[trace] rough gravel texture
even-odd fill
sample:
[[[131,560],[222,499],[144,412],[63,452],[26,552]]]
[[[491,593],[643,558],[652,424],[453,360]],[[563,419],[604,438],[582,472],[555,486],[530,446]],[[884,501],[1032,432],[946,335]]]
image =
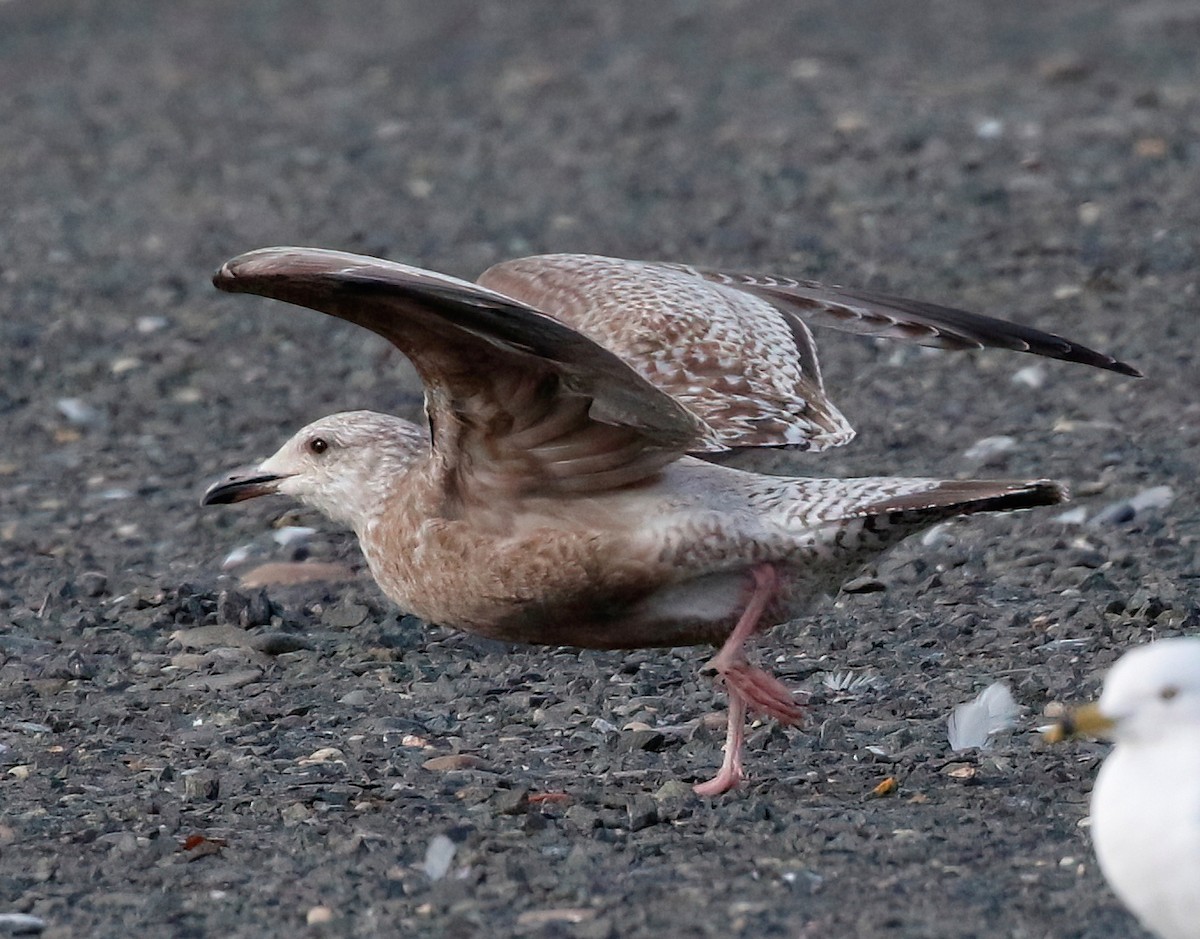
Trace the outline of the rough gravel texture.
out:
[[[0,910],[3,926],[53,937],[336,935],[603,937],[1125,937],[1138,929],[1101,882],[1082,821],[1102,744],[1044,747],[1032,731],[1048,703],[1093,694],[1103,671],[1130,643],[1200,629],[1196,316],[1200,218],[1200,7],[1188,2],[750,2],[479,3],[10,0],[0,4],[0,731]],[[1142,365],[1145,381],[1010,354],[938,355],[822,333],[826,380],[862,436],[838,453],[773,462],[800,472],[1056,476],[1075,487],[1077,515],[1054,509],[958,522],[901,547],[858,587],[760,644],[785,680],[813,692],[809,726],[750,734],[751,785],[712,801],[689,791],[720,762],[719,696],[697,673],[704,649],[617,654],[503,647],[423,625],[390,608],[370,582],[349,536],[278,500],[199,510],[203,482],[233,465],[266,455],[304,421],[363,406],[416,416],[420,392],[406,363],[372,335],[316,314],[213,291],[207,277],[223,259],[253,247],[294,242],[379,254],[464,276],[513,254],[571,250],[789,273],[949,302],[1061,331]],[[1025,709],[1020,729],[987,752],[950,753],[945,724],[952,708],[1002,678]],[[239,580],[256,563],[304,558],[350,566],[350,580],[256,588]],[[281,546],[271,536],[280,524],[315,526],[313,536]]]

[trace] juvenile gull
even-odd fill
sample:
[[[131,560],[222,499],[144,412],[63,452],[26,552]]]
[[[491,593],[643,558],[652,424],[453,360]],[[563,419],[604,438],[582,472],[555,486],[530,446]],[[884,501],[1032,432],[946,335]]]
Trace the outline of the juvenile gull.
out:
[[[847,442],[854,432],[825,394],[809,323],[947,348],[999,346],[1137,375],[1133,367],[1060,337],[958,310],[807,282],[581,255],[553,255],[514,260],[492,267],[477,284],[392,262],[319,249],[270,247],[230,260],[213,280],[223,290],[258,294],[312,308],[366,327],[392,342],[411,360],[424,382],[428,428],[363,410],[325,417],[304,428],[257,468],[220,479],[204,494],[204,504],[233,502],[273,492],[291,495],[354,529],[376,583],[400,607],[432,622],[503,640],[605,649],[711,644],[721,647],[707,668],[725,684],[730,701],[724,762],[716,777],[695,787],[702,794],[719,794],[738,784],[747,709],[793,724],[803,712],[781,681],[747,661],[745,646],[754,634],[803,614],[820,595],[835,591],[872,558],[907,535],[951,516],[1056,503],[1066,496],[1057,482],[891,478],[815,479],[760,475],[711,462],[722,454],[756,446],[819,450]]]
[[[1075,710],[1047,735],[1054,739],[1077,732],[1113,738],[1115,745],[1096,778],[1091,801],[1091,833],[1100,867],[1111,888],[1147,929],[1163,939],[1200,939],[1200,894],[1196,877],[1200,868],[1200,637],[1165,639],[1135,648],[1124,655],[1108,672],[1099,702]]]

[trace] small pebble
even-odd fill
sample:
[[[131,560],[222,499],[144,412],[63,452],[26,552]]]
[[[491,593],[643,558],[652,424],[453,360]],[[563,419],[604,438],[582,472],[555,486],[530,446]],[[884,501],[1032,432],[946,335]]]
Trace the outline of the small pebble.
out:
[[[1141,514],[1145,514],[1167,506],[1174,500],[1174,491],[1170,486],[1162,485],[1145,489],[1128,499],[1112,503],[1099,511],[1088,523],[1091,527],[1115,526],[1125,524],[1133,520]]]
[[[642,750],[650,752],[659,752],[664,749],[666,742],[666,736],[659,731],[654,729],[642,729],[624,733],[621,738],[621,746],[624,751]]]
[[[250,648],[269,656],[276,656],[294,652],[313,649],[312,644],[302,635],[273,630],[251,635]]]
[[[1026,386],[1032,389],[1040,389],[1046,381],[1046,371],[1042,366],[1034,364],[1024,367],[1016,371],[1011,378],[1012,383]]]
[[[313,765],[327,763],[344,763],[345,759],[342,751],[335,747],[326,747],[317,750],[308,756],[301,758],[297,761],[299,765]]]
[[[422,764],[424,769],[435,772],[445,772],[465,770],[480,768],[484,765],[484,761],[478,757],[470,754],[460,753],[431,758]]]
[[[214,801],[219,798],[220,784],[218,777],[207,771],[188,772],[184,773],[184,795],[185,801],[193,802],[200,801]]]
[[[443,834],[438,834],[428,844],[422,866],[422,870],[430,880],[435,881],[442,879],[450,870],[457,849],[455,844],[450,838]]]
[[[982,438],[969,447],[963,454],[963,460],[982,466],[986,465],[1006,453],[1014,449],[1017,445],[1017,441],[1012,436],[999,435]]]
[[[560,908],[558,909],[530,910],[519,914],[517,918],[517,924],[522,927],[531,928],[540,927],[558,923],[573,924],[579,924],[591,919],[595,916],[595,910],[584,908]]]
[[[95,407],[79,398],[63,398],[56,402],[57,411],[71,424],[82,427],[93,427],[102,422],[102,415]]]
[[[527,789],[518,788],[509,790],[500,790],[489,800],[489,804],[496,814],[505,815],[516,815],[525,812],[529,805],[529,793]]]
[[[45,929],[46,923],[42,918],[31,914],[15,912],[0,913],[0,934],[17,936],[24,935],[35,935],[40,933]]]
[[[279,545],[286,548],[301,545],[310,539],[318,531],[312,527],[298,526],[286,526],[272,531],[272,539]]]
[[[228,570],[243,563],[250,558],[253,552],[252,546],[248,545],[244,545],[230,551],[221,564],[222,570]]]
[[[1004,132],[1004,124],[1001,120],[994,118],[988,118],[978,122],[975,127],[976,136],[981,139],[987,140],[996,139],[1002,136]]]
[[[332,921],[334,917],[333,910],[327,906],[319,905],[311,908],[307,911],[306,918],[306,922],[309,926],[326,924]]]

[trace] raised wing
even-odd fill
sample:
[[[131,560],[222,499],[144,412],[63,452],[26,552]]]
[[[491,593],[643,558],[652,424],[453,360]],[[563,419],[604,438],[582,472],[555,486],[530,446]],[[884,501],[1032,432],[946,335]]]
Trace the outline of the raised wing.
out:
[[[848,442],[854,436],[851,426],[825,394],[812,335],[802,320],[786,315],[765,299],[703,281],[690,268],[585,255],[547,255],[503,261],[479,277],[480,284],[548,313],[612,351],[648,380],[697,414],[714,431],[715,445],[694,448],[698,452],[757,446],[780,446],[819,450]]]
[[[214,284],[222,290],[257,294],[304,306],[356,323],[389,340],[411,360],[424,382],[435,458],[450,494],[485,496],[486,491],[527,492],[591,492],[630,484],[648,476],[686,451],[718,447],[704,422],[637,373],[613,353],[563,323],[515,299],[458,279],[388,261],[322,249],[282,247],[253,251],[228,261],[214,276]]]
[[[1070,340],[1014,323],[933,304],[787,278],[711,271],[678,264],[633,261],[586,255],[546,255],[504,261],[480,276],[479,283],[554,316],[615,353],[651,382],[687,406],[713,429],[718,446],[703,449],[716,450],[766,446],[819,450],[849,442],[854,430],[825,393],[810,324],[950,349],[1007,348],[1081,363],[1137,376],[1136,368]]]
[[[943,349],[978,349],[996,347],[1089,365],[1138,378],[1143,374],[1135,367],[1068,339],[1022,325],[953,308],[871,292],[775,276],[732,273],[700,269],[681,265],[664,265],[710,284],[761,298],[787,314],[808,323],[862,335],[900,339]]]

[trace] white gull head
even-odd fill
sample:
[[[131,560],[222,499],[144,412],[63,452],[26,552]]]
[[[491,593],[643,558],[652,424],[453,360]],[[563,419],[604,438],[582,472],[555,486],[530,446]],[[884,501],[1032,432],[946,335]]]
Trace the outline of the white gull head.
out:
[[[1107,734],[1120,744],[1150,744],[1181,734],[1200,735],[1200,639],[1189,637],[1160,640],[1134,649],[1124,655],[1108,673],[1098,705],[1099,713],[1112,725]]]
[[[271,493],[288,495],[361,534],[404,472],[428,450],[428,435],[421,427],[400,418],[366,410],[337,413],[308,424],[287,441],[277,452],[254,468],[236,471],[211,485],[202,498],[202,504],[231,503]]]

